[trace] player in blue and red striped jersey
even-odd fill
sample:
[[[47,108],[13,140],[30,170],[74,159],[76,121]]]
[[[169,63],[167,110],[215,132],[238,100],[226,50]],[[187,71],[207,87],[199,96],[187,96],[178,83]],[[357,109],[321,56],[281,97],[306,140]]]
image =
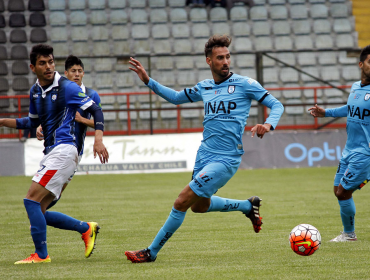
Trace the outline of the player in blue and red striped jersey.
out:
[[[94,156],[98,155],[102,164],[108,161],[109,155],[102,141],[104,128],[104,118],[100,107],[92,100],[83,93],[76,83],[70,81],[55,71],[53,49],[50,45],[40,44],[33,47],[30,54],[31,70],[36,74],[38,79],[30,91],[30,108],[28,117],[17,119],[0,119],[0,126],[5,126],[20,129],[42,126],[44,135],[44,156],[40,164],[40,168],[32,179],[32,183],[26,196],[24,203],[31,225],[31,234],[35,247],[35,252],[29,257],[14,264],[42,263],[51,261],[47,251],[46,232],[46,221],[43,210],[52,202],[54,198],[60,195],[64,183],[73,174],[78,162],[78,154],[75,136],[75,115],[78,108],[93,114],[95,126]]]
[[[334,193],[338,200],[343,227],[343,232],[338,236],[330,241],[335,242],[357,241],[355,230],[355,219],[356,207],[352,196],[353,192],[362,188],[370,178],[370,45],[362,49],[360,56],[359,66],[361,70],[361,80],[356,82],[352,85],[349,97],[346,105],[337,108],[329,109],[324,109],[317,105],[308,109],[313,117],[347,117],[347,140],[334,180]]]
[[[140,79],[157,94],[173,104],[179,104],[190,102],[203,101],[205,109],[203,139],[197,154],[192,180],[182,191],[176,200],[168,218],[150,246],[146,249],[137,251],[126,251],[125,254],[130,261],[138,263],[155,261],[157,254],[167,241],[181,225],[185,217],[186,212],[190,207],[194,213],[203,213],[217,211],[221,212],[238,211],[244,214],[251,220],[255,232],[258,233],[261,229],[262,222],[259,214],[260,198],[255,195],[246,200],[238,200],[219,197],[214,195],[218,190],[226,184],[236,172],[241,162],[241,156],[244,152],[243,148],[242,137],[251,105],[252,100],[256,100],[271,109],[271,113],[264,124],[258,124],[252,128],[252,137],[256,134],[261,138],[269,131],[275,129],[284,109],[281,103],[257,82],[253,79],[235,74],[229,71],[230,63],[230,53],[228,48],[231,42],[230,38],[226,36],[212,36],[205,45],[205,51],[206,61],[212,73],[213,79],[208,79],[200,82],[192,88],[187,88],[179,92],[164,86],[149,77],[141,64],[138,60],[131,58],[131,70],[137,73]]]

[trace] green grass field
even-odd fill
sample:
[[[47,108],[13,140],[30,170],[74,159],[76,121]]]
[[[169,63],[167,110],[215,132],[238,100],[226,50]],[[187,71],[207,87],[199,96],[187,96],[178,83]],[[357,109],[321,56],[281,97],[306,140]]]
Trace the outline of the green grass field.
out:
[[[124,251],[142,249],[148,246],[166,219],[177,196],[190,179],[191,173],[76,176],[65,192],[62,199],[53,209],[82,220],[99,222],[101,228],[94,254],[87,260],[84,256],[84,245],[78,233],[48,227],[48,249],[52,262],[48,264],[24,265],[12,265],[15,261],[28,257],[34,249],[29,230],[29,225],[22,200],[30,185],[31,177],[0,177],[1,240],[0,238],[0,279],[217,279],[369,279],[370,225],[369,205],[370,193],[366,187],[354,195],[357,209],[356,220],[356,231],[359,242],[337,244],[328,242],[342,231],[338,204],[332,190],[335,168],[309,168],[305,169],[239,170],[229,183],[218,192],[218,196],[246,199],[252,195],[259,195],[263,200],[261,214],[264,222],[263,229],[259,234],[254,233],[250,221],[240,212],[196,214],[189,211],[182,226],[166,244],[154,263],[133,264],[126,260]],[[291,229],[301,223],[309,223],[318,228],[322,236],[321,248],[313,255],[308,257],[297,256],[290,248],[288,238]]]

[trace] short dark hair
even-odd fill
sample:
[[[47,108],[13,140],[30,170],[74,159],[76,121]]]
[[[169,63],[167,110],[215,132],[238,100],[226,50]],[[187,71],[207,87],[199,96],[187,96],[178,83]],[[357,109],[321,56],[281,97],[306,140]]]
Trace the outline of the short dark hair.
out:
[[[205,56],[207,57],[212,54],[212,52],[213,48],[220,47],[229,47],[229,44],[230,46],[232,40],[231,37],[230,37],[226,35],[212,35],[214,36],[210,37],[205,45],[205,50],[204,48]]]
[[[364,47],[361,52],[360,55],[360,61],[363,62],[365,61],[367,57],[370,53],[370,45],[369,45],[365,47]]]
[[[81,60],[81,59],[76,56],[72,55],[69,55],[66,60],[65,63],[65,71],[67,71],[72,67],[75,65],[77,65],[81,66],[84,71],[84,65]]]
[[[30,55],[30,60],[31,64],[35,66],[36,64],[37,59],[41,56],[43,56],[47,57],[51,54],[54,59],[53,51],[53,47],[49,46],[51,45],[43,44],[39,44],[32,47]]]

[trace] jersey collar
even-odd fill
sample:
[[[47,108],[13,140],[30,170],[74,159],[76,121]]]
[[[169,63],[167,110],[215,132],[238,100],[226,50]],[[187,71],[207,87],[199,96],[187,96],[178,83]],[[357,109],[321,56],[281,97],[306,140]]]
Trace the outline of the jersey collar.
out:
[[[218,85],[224,82],[230,78],[230,77],[235,73],[231,72],[230,73],[227,77],[222,80],[218,82],[215,82],[216,85]]]
[[[47,92],[51,90],[53,88],[58,86],[59,78],[60,80],[61,76],[56,70],[54,73],[54,80],[52,84],[44,91],[44,90],[40,84],[39,85],[39,81],[37,78],[36,85],[40,88],[42,93],[42,97],[45,98]]]
[[[82,89],[83,93],[86,93],[86,88],[83,83],[82,81],[80,88]]]

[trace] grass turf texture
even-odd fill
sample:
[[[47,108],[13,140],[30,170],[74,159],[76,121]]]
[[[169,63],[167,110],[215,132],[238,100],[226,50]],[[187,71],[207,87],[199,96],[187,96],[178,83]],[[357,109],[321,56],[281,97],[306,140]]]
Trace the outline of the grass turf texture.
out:
[[[188,210],[184,223],[160,252],[155,263],[133,264],[126,260],[124,251],[142,249],[149,245],[166,219],[177,196],[190,179],[191,173],[115,175],[98,175],[76,176],[57,205],[51,209],[87,221],[97,221],[101,227],[97,240],[97,249],[89,259],[84,259],[84,245],[78,233],[48,227],[48,248],[52,261],[48,264],[24,265],[12,265],[15,261],[28,257],[34,249],[29,230],[29,225],[22,201],[30,185],[31,177],[0,177],[1,244],[0,279],[222,279],[367,279],[370,264],[369,253],[370,246],[369,185],[354,194],[357,209],[356,220],[356,231],[359,241],[351,243],[330,243],[329,240],[339,234],[342,229],[338,204],[331,188],[336,168],[309,168],[304,169],[239,170],[229,183],[216,194],[220,196],[244,199],[256,194],[263,199],[261,211],[264,223],[260,234],[254,233],[250,221],[239,212],[195,214]],[[308,257],[297,256],[290,248],[288,236],[293,227],[301,223],[308,223],[318,228],[322,236],[321,248],[313,255]]]

